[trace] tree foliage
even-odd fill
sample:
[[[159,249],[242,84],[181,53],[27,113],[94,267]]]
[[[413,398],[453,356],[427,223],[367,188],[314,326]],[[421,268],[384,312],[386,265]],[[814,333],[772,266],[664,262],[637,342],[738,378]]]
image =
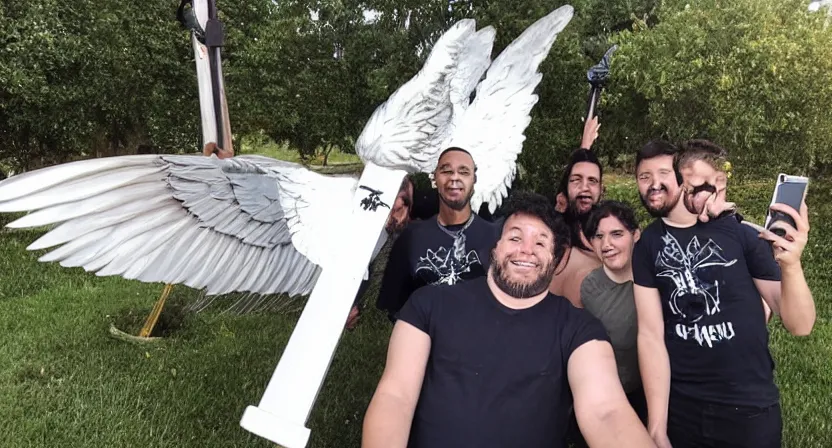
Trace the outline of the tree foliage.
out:
[[[192,113],[196,108],[194,69],[187,64],[189,48],[175,21],[169,20],[171,12],[168,5],[157,3],[116,2],[111,0],[66,2],[7,0],[0,7],[0,127],[3,144],[0,148],[0,157],[9,164],[21,168],[68,160],[74,157],[112,153],[127,146],[152,145],[163,151],[171,151],[195,140],[199,118]]]
[[[608,108],[625,111],[638,119],[624,121],[617,127],[628,137],[622,149],[629,151],[647,139],[661,137],[678,140],[696,137],[708,138],[727,148],[737,162],[736,166],[739,173],[770,172],[771,166],[803,172],[829,164],[832,153],[832,116],[828,112],[832,94],[832,30],[823,28],[823,15],[806,13],[806,2],[795,0],[708,0],[697,2],[666,2],[658,12],[656,26],[648,28],[643,23],[614,37],[622,47],[616,55],[616,84],[611,87]]]
[[[611,79],[600,104],[601,134],[593,149],[610,163],[619,163],[649,138],[709,137],[729,148],[738,161],[738,171],[777,166],[797,170],[822,169],[831,164],[832,116],[825,111],[832,98],[832,29],[823,29],[824,14],[810,14],[802,0],[706,0],[688,3],[678,0],[575,0],[575,18],[560,35],[540,70],[544,75],[520,160],[525,185],[543,191],[552,191],[567,153],[579,145],[589,88],[585,74],[614,42],[620,47],[613,57]],[[130,153],[141,147],[159,152],[197,152],[200,136],[195,68],[189,36],[175,21],[176,2],[6,0],[0,7],[0,165],[24,169],[83,157]],[[562,5],[559,0],[284,0],[219,0],[218,5],[226,34],[222,62],[234,139],[254,134],[289,143],[305,157],[334,145],[348,152],[373,110],[419,70],[437,37],[458,19],[469,17],[497,29],[494,57],[536,19]]]

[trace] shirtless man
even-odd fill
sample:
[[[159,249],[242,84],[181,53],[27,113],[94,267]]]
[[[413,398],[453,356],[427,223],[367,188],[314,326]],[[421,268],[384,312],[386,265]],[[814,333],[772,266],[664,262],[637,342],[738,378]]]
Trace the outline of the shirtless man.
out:
[[[551,283],[549,289],[553,294],[565,297],[576,307],[582,308],[580,288],[585,276],[602,265],[581,230],[592,209],[600,200],[603,193],[601,164],[593,152],[580,147],[573,152],[564,173],[558,190],[565,193],[567,205],[564,214],[566,221],[570,228],[571,244]]]

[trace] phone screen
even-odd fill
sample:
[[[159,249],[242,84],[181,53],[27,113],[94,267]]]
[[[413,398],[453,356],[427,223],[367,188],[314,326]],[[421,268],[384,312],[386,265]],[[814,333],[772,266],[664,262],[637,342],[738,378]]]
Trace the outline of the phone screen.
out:
[[[787,182],[781,184],[774,202],[785,204],[793,208],[799,212],[806,185],[805,183],[797,182]]]
[[[799,212],[807,184],[804,182],[783,182],[778,185],[774,202],[784,204],[793,208]],[[793,227],[797,225],[790,216],[782,212],[776,211],[769,211],[769,216],[767,220],[766,228],[771,229],[772,224],[778,221],[784,221]],[[776,228],[771,230],[779,236],[783,237],[785,233],[784,229]]]

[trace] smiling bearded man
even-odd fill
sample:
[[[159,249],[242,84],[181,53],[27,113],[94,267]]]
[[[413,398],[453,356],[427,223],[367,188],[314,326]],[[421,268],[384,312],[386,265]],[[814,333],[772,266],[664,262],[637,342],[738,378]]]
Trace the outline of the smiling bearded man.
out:
[[[402,309],[391,336],[386,367],[364,419],[362,447],[369,448],[435,448],[471,446],[482,448],[517,446],[528,448],[564,448],[569,416],[573,403],[578,423],[587,442],[594,447],[654,447],[648,433],[629,404],[618,378],[614,355],[603,326],[597,319],[547,291],[546,287],[564,251],[568,230],[553,206],[544,196],[519,192],[510,197],[500,239],[493,250],[487,276],[452,285],[426,287],[415,291]]]

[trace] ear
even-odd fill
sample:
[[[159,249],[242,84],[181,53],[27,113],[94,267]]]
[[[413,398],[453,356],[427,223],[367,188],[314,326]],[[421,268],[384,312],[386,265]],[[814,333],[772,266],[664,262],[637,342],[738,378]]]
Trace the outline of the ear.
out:
[[[633,235],[634,235],[634,243],[639,241],[641,234],[640,229],[636,229]]]

